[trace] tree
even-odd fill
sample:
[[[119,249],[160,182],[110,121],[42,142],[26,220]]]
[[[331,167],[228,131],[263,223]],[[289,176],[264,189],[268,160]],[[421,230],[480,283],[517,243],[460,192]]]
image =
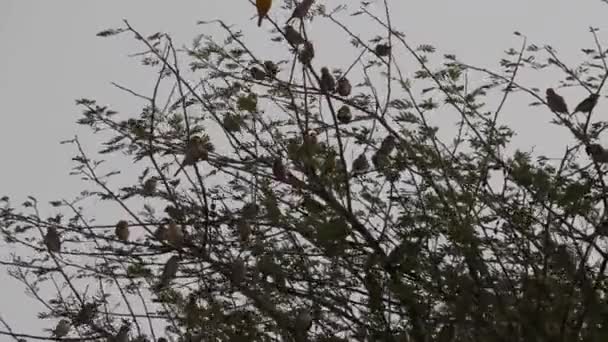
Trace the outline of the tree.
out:
[[[283,60],[256,52],[241,33],[221,21],[200,23],[221,27],[224,37],[200,35],[191,48],[178,49],[166,33],[145,36],[125,21],[124,27],[99,32],[100,37],[131,33],[146,51],[137,56],[156,73],[151,95],[116,85],[144,102],[140,115],[127,119],[108,106],[87,98],[76,101],[84,113],[78,123],[107,138],[98,155],[127,155],[139,173],[134,185],[116,188],[112,181],[121,175],[87,153],[77,138],[65,142],[76,148],[74,175],[95,186],[73,201],[51,201],[58,215],[41,218],[38,201],[32,197],[18,209],[4,196],[0,227],[6,241],[29,249],[31,253],[13,256],[11,273],[43,304],[38,317],[52,321],[53,337],[82,340],[139,341],[169,338],[186,341],[600,341],[608,337],[605,272],[608,259],[604,246],[608,230],[604,148],[597,142],[607,123],[594,117],[594,109],[572,114],[549,108],[544,90],[519,84],[520,74],[564,73],[564,80],[546,88],[580,87],[599,95],[608,76],[605,51],[596,29],[589,30],[594,41],[581,65],[568,66],[551,47],[530,44],[520,32],[521,48],[507,50],[499,71],[472,66],[452,55],[444,55],[437,64],[433,45],[414,46],[391,24],[388,7],[381,17],[363,3],[353,12],[343,5],[330,13],[320,4],[313,5],[305,20],[293,19],[288,30],[268,17],[269,39],[289,56]],[[513,131],[499,121],[507,99],[532,99],[531,109],[552,114],[552,124],[565,128],[575,141],[556,159],[512,147]],[[314,42],[305,34],[311,18],[322,18],[334,24],[360,53],[338,66],[318,65]],[[84,216],[80,203],[87,200],[116,203],[124,210],[124,216],[98,224]],[[385,30],[384,36],[362,37],[343,22],[346,14],[372,21]],[[457,115],[456,131],[445,138],[430,119],[431,115]],[[410,78],[402,69],[404,58],[412,58],[417,68]],[[28,335],[8,329],[1,333],[18,338]],[[39,288],[52,285],[53,296],[44,296]]]

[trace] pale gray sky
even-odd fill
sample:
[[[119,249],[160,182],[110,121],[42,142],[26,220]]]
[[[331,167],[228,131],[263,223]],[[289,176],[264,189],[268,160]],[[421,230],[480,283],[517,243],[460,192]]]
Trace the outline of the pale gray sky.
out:
[[[27,194],[35,195],[44,201],[60,197],[70,198],[80,190],[80,180],[68,176],[73,150],[68,146],[58,144],[60,140],[71,138],[77,133],[91,146],[95,141],[87,130],[82,130],[74,123],[81,115],[73,100],[82,97],[94,98],[121,112],[137,111],[139,102],[109,85],[114,81],[145,92],[150,89],[153,75],[126,56],[142,49],[128,34],[117,39],[95,38],[96,33],[106,28],[121,26],[123,17],[144,34],[162,31],[172,34],[178,45],[190,45],[193,37],[203,29],[195,21],[220,18],[241,28],[251,36],[249,40],[263,49],[266,45],[267,31],[256,27],[252,17],[256,11],[244,0],[195,0],[163,1],[155,0],[105,1],[101,2],[76,0],[52,1],[0,0],[0,111],[0,152],[2,159],[0,195],[11,195],[16,203],[22,202]],[[520,41],[511,34],[516,30],[526,34],[532,43],[552,45],[566,61],[574,62],[583,57],[580,48],[593,46],[592,36],[587,32],[590,25],[601,28],[600,35],[608,46],[608,6],[597,0],[457,0],[391,0],[393,24],[405,33],[412,44],[433,43],[441,53],[454,53],[463,60],[477,65],[495,68],[504,49],[520,46]],[[25,332],[51,325],[34,319],[39,306],[25,295],[19,285],[1,271],[0,313],[17,331]],[[510,122],[519,133],[518,138],[529,146],[538,145],[545,153],[554,142],[539,139],[538,132],[547,132],[549,115],[527,110],[524,104],[520,110],[514,111]],[[332,27],[317,19],[312,28],[313,40],[328,47],[333,46],[338,35],[327,31]],[[321,47],[319,57],[327,63],[340,63],[339,53]],[[526,79],[529,85],[544,88],[557,78],[537,77],[531,74]],[[281,12],[276,0],[271,15],[284,21],[290,13]],[[577,100],[586,93],[574,88],[563,93]],[[365,33],[379,28],[371,24],[355,27],[355,31]],[[327,7],[331,8],[343,1],[327,0]],[[8,251],[4,250],[0,256],[4,258]],[[554,139],[561,139],[558,131]],[[0,342],[8,339],[0,335]]]

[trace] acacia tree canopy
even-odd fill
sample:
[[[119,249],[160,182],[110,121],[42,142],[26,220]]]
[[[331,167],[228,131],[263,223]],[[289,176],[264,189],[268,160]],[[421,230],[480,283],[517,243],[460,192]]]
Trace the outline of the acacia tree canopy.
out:
[[[48,335],[4,329],[0,333],[15,338],[102,341],[438,341],[604,341],[608,336],[605,274],[608,257],[605,246],[608,229],[605,173],[608,153],[598,140],[608,124],[594,113],[602,106],[603,90],[608,74],[605,48],[598,29],[590,29],[591,46],[583,49],[585,56],[579,65],[568,65],[552,47],[533,43],[516,31],[520,46],[508,49],[497,70],[477,67],[426,44],[414,46],[390,19],[390,8],[369,7],[367,2],[328,10],[321,3],[312,5],[302,20],[298,14],[287,27],[273,19],[273,11],[293,11],[295,4],[289,1],[283,9],[276,2],[263,26],[275,51],[264,54],[247,43],[247,35],[222,21],[200,22],[203,31],[212,26],[223,30],[221,35],[198,34],[192,46],[180,49],[166,33],[144,34],[129,24],[97,34],[103,37],[131,34],[141,52],[135,56],[150,70],[151,91],[146,94],[115,84],[142,102],[141,112],[129,115],[92,99],[76,100],[84,115],[78,122],[104,140],[96,154],[86,151],[77,137],[64,142],[75,149],[73,174],[86,184],[79,198],[42,204],[32,197],[19,206],[6,197],[1,198],[0,227],[4,240],[23,252],[9,257],[10,272],[40,303],[38,318],[50,321]],[[556,142],[560,156],[543,156],[513,144],[514,131],[503,122],[511,101],[530,101],[530,115],[546,115],[547,123],[571,134],[571,142]],[[325,66],[316,55],[318,37],[308,36],[306,29],[323,20],[351,44],[351,51],[332,51],[343,63]],[[116,218],[86,216],[83,207],[118,204],[123,214]],[[121,187],[125,175],[103,158],[124,155],[136,176]],[[348,24],[350,20],[365,20],[384,32],[377,37]],[[587,90],[588,99],[572,99],[558,95],[566,86]],[[43,217],[38,210],[44,205],[56,210],[53,216]],[[543,84],[546,75],[560,75],[560,82]],[[522,74],[543,89],[521,83]]]

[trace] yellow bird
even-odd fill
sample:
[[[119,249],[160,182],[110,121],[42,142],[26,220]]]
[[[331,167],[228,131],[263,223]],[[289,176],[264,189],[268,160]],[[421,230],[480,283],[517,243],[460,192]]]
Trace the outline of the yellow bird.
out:
[[[256,0],[256,6],[258,13],[258,27],[260,27],[262,23],[264,17],[266,16],[270,9],[272,2],[272,0]]]

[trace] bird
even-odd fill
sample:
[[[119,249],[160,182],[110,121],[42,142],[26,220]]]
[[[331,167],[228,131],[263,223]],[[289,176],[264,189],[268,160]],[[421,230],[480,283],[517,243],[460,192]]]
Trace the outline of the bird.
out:
[[[597,103],[599,98],[599,94],[591,94],[581,102],[577,105],[573,113],[573,114],[579,112],[585,113],[589,113],[593,110]]]
[[[128,324],[123,324],[114,338],[114,342],[129,342],[129,337],[130,325]]]
[[[168,226],[167,234],[166,235],[169,242],[176,246],[178,246],[183,242],[183,238],[184,238],[182,229],[179,225],[174,222],[170,222]]]
[[[391,135],[387,135],[383,140],[382,142],[379,150],[386,154],[390,154],[396,146],[396,139]]]
[[[203,140],[198,136],[192,136],[186,145],[185,156],[179,168],[174,175],[175,177],[183,170],[185,166],[192,165],[196,164],[199,160],[206,160],[208,156],[207,155],[207,151],[204,144]]]
[[[273,162],[272,169],[273,174],[275,178],[281,181],[286,181],[287,177],[286,176],[286,170],[280,158],[276,158]]]
[[[52,331],[52,336],[58,338],[66,336],[69,332],[71,327],[71,324],[69,320],[65,319],[61,319],[56,326]]]
[[[168,232],[167,227],[166,229],[164,225],[159,225],[155,231],[154,234],[154,238],[159,241],[163,241],[167,240]]]
[[[266,76],[266,73],[262,70],[261,69],[256,67],[252,67],[250,70],[251,75],[253,78],[254,79],[260,81],[264,80]]]
[[[270,9],[272,4],[272,0],[256,0],[256,6],[258,14],[258,27],[260,27],[265,16],[266,16]]]
[[[334,91],[336,86],[335,80],[333,76],[327,67],[322,67],[321,70],[320,88],[322,92],[326,93],[330,93]]]
[[[369,163],[364,153],[362,153],[354,160],[352,166],[353,172],[362,172],[366,171],[369,167]]]
[[[597,163],[608,163],[608,151],[605,150],[601,145],[597,144],[589,144],[585,149],[586,153],[590,156],[593,161]]]
[[[272,61],[268,60],[267,59],[264,63],[264,68],[269,77],[273,78],[277,75],[279,70],[277,65]]]
[[[315,55],[315,52],[313,44],[309,41],[305,41],[304,44],[303,48],[301,50],[298,55],[298,59],[302,64],[307,65],[311,62]]]
[[[61,242],[60,237],[55,227],[49,227],[47,231],[47,233],[44,238],[44,242],[49,251],[58,253],[59,251],[60,253],[61,246]]]
[[[351,122],[352,118],[352,114],[349,106],[345,105],[342,105],[338,110],[337,114],[337,118],[339,122],[343,124],[347,124]]]
[[[548,107],[554,112],[568,114],[569,112],[567,105],[563,97],[557,94],[551,87],[546,90],[546,99]]]
[[[144,196],[151,196],[155,193],[157,185],[157,179],[155,178],[149,178],[144,182],[142,190]]]
[[[351,84],[350,84],[349,80],[344,77],[341,77],[337,82],[337,91],[339,95],[345,97],[350,95],[352,88]]]
[[[306,41],[305,40],[298,31],[297,31],[290,25],[286,25],[284,28],[286,41],[287,40],[292,46],[296,47],[301,44],[302,44]]]
[[[293,12],[291,16],[287,21],[286,23],[288,23],[293,19],[297,18],[299,19],[303,19],[307,14],[311,7],[314,2],[314,0],[302,0],[296,7]]]
[[[129,235],[129,229],[127,221],[123,220],[119,220],[115,227],[115,234],[118,239],[124,242],[128,241]]]
[[[164,266],[163,271],[161,275],[159,284],[159,288],[163,288],[169,285],[170,281],[175,278],[178,270],[179,264],[179,257],[176,255],[174,255],[169,258]]]
[[[391,50],[391,46],[386,44],[377,44],[375,48],[375,53],[380,57],[388,56],[390,54]]]

